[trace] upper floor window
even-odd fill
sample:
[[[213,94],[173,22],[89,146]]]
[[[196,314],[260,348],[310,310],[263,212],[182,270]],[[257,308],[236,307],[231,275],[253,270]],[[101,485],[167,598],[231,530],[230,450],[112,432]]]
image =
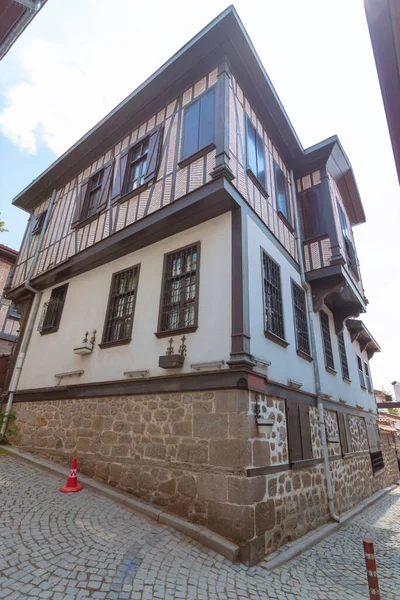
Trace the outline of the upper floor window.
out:
[[[126,175],[126,179],[124,187],[124,191],[127,193],[130,191],[135,189],[144,184],[148,157],[149,143],[149,138],[147,137],[141,142],[130,149],[128,159],[128,165]]]
[[[283,171],[275,161],[274,165],[275,177],[275,184],[277,200],[277,207],[278,211],[282,214],[289,223],[291,222],[290,203],[289,196],[289,192],[287,179]]]
[[[139,275],[140,266],[138,265],[126,270],[113,274],[111,284],[110,292],[102,341],[102,345],[109,345],[130,342],[131,336]]]
[[[345,245],[346,252],[348,265],[352,270],[355,276],[358,278],[359,274],[356,254],[346,217],[344,212],[341,206],[337,200],[337,207],[341,229]]]
[[[369,392],[372,392],[373,390],[372,383],[370,373],[369,366],[367,362],[364,362],[365,380],[366,378],[367,388]]]
[[[282,295],[279,265],[273,260],[263,251],[263,284],[264,306],[264,330],[266,335],[270,335],[277,341],[284,341],[284,327],[283,316]]]
[[[294,316],[297,351],[310,357],[310,346],[309,339],[307,318],[305,296],[305,291],[292,280],[292,292]]]
[[[330,329],[329,318],[326,312],[321,310],[320,313],[320,317],[322,336],[323,346],[324,350],[325,362],[326,369],[334,371],[334,361],[332,347]]]
[[[364,378],[363,365],[361,358],[357,354],[357,361],[359,376],[360,384],[363,389],[366,389],[365,380]]]
[[[347,380],[351,379],[349,377],[349,373],[347,357],[346,351],[343,331],[338,334],[337,333],[339,351],[341,364],[342,374],[343,379]]]
[[[199,289],[199,262],[200,242],[165,255],[164,260],[164,268],[158,332],[173,332],[197,327]]]
[[[251,121],[247,117],[247,171],[261,184],[262,188],[266,189],[266,169],[264,145],[263,139],[257,132]]]
[[[50,300],[44,304],[41,321],[40,321],[38,329],[41,334],[45,334],[54,332],[58,330],[63,310],[68,287],[68,284],[52,289]]]
[[[214,141],[215,102],[215,96],[214,87],[200,96],[185,108],[183,118],[183,135],[181,160],[185,160],[210,146]]]
[[[90,178],[86,195],[82,212],[81,219],[85,219],[90,217],[96,213],[97,209],[100,199],[102,188],[102,183],[104,176],[104,169],[100,169],[94,176]]]
[[[42,230],[46,216],[47,212],[47,210],[44,211],[35,218],[34,224],[32,230],[32,235],[39,233]]]
[[[113,161],[109,161],[99,170],[89,177],[83,180],[77,194],[74,214],[71,225],[73,227],[79,226],[79,224],[93,217],[107,207],[112,175]]]

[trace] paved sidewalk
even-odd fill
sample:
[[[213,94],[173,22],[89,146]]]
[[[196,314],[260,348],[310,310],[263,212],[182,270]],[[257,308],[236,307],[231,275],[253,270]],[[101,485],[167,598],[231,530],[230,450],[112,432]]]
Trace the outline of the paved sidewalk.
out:
[[[219,555],[180,533],[132,512],[87,489],[77,494],[60,494],[57,488],[65,482],[58,477],[9,456],[0,455],[0,597],[9,600],[73,600],[83,598],[106,600],[198,599],[239,600],[252,599],[297,600],[367,600],[368,593],[362,548],[362,537],[371,537],[374,541],[383,600],[400,600],[400,489],[393,491],[340,530],[283,567],[269,573],[262,565],[250,569],[240,565],[233,565]]]

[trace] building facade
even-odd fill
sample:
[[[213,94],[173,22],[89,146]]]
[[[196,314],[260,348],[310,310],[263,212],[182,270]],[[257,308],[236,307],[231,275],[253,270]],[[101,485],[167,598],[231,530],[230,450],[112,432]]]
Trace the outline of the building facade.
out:
[[[76,454],[84,471],[239,542],[242,560],[253,565],[267,553],[323,523],[398,477],[381,448],[369,361],[379,347],[358,316],[367,306],[351,227],[366,220],[351,166],[336,136],[304,151],[234,9],[228,8],[15,199],[15,204],[31,213],[9,294],[21,311],[26,332],[22,367],[10,390],[18,421],[14,444],[66,464]]]
[[[10,301],[5,299],[4,295],[7,282],[10,279],[11,271],[17,259],[18,252],[6,246],[0,244],[0,393],[3,389],[5,384],[6,375],[10,364],[10,357],[14,350],[15,344],[19,330],[19,315],[15,307]]]

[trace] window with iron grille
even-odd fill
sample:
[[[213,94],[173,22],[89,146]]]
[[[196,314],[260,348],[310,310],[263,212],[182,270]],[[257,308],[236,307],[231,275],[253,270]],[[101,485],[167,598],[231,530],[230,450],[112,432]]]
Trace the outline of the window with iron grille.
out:
[[[310,356],[310,346],[309,339],[307,318],[305,296],[305,291],[292,280],[292,292],[294,315],[296,338],[297,350],[300,352]]]
[[[350,379],[349,376],[349,372],[345,345],[343,331],[337,335],[338,341],[339,352],[341,364],[342,373],[342,377],[345,379]]]
[[[102,344],[106,344],[128,342],[131,338],[135,304],[136,300],[140,266],[138,265],[129,269],[113,274],[102,340]]]
[[[149,137],[147,137],[129,150],[128,159],[128,164],[126,170],[124,188],[124,192],[127,193],[136,189],[144,184],[145,177],[148,158],[149,142]]]
[[[47,212],[47,210],[44,211],[35,218],[35,221],[32,230],[32,235],[39,233],[42,230],[46,216]]]
[[[215,109],[215,95],[214,88],[212,88],[203,94],[184,108],[183,125],[182,152],[181,159],[182,161],[190,157],[207,148],[214,143]]]
[[[263,283],[264,305],[264,328],[266,333],[284,340],[284,328],[280,271],[280,266],[263,251]]]
[[[104,174],[104,169],[102,169],[91,177],[89,181],[88,187],[84,201],[82,212],[80,218],[82,220],[89,218],[96,213],[100,200],[102,190],[102,186]]]
[[[200,242],[165,255],[164,260],[164,270],[161,300],[159,324],[159,332],[166,332],[180,330],[197,327],[199,268],[199,262]]]
[[[360,356],[357,355],[357,361],[359,376],[360,384],[362,388],[366,389],[365,381],[364,376],[362,360],[361,360]]]
[[[323,345],[324,349],[325,363],[326,368],[334,370],[334,361],[331,340],[329,321],[329,317],[325,311],[320,311],[320,316],[322,335]]]
[[[285,175],[283,171],[278,164],[274,162],[275,179],[275,183],[277,204],[277,208],[280,213],[284,216],[286,220],[290,223],[291,219],[289,193],[288,183]]]
[[[52,333],[58,330],[61,318],[67,292],[68,284],[52,289],[50,300],[44,304],[41,320],[38,329],[42,334]]]
[[[264,143],[262,137],[257,132],[255,128],[249,119],[247,119],[247,168],[264,189],[266,186],[266,171],[265,158]]]
[[[359,279],[359,274],[357,260],[355,250],[350,232],[345,214],[339,202],[337,202],[337,207],[343,238],[344,240],[347,258],[347,262],[350,268],[357,279]]]
[[[366,378],[367,388],[369,392],[372,392],[373,391],[370,373],[369,366],[367,362],[364,362],[365,380]]]

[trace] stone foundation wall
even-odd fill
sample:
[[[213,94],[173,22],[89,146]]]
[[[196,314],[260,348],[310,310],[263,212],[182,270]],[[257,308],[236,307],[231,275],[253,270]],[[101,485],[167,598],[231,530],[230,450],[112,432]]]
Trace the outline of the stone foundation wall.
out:
[[[82,399],[14,404],[17,414],[17,432],[12,438],[12,444],[67,465],[77,455],[81,472],[113,485],[232,539],[242,547],[241,557],[244,562],[254,564],[283,544],[299,537],[329,520],[324,469],[321,459],[321,442],[316,409],[311,406],[309,411],[315,463],[295,470],[289,468],[285,407],[285,400],[259,395],[257,399],[262,415],[275,421],[271,434],[260,434],[255,422],[256,395],[247,391],[232,390],[214,392]],[[394,449],[389,443],[384,447],[385,471],[373,478],[369,453],[334,459],[331,464],[337,509],[343,511],[399,477]],[[341,452],[335,411],[327,411],[328,451],[333,458]]]

